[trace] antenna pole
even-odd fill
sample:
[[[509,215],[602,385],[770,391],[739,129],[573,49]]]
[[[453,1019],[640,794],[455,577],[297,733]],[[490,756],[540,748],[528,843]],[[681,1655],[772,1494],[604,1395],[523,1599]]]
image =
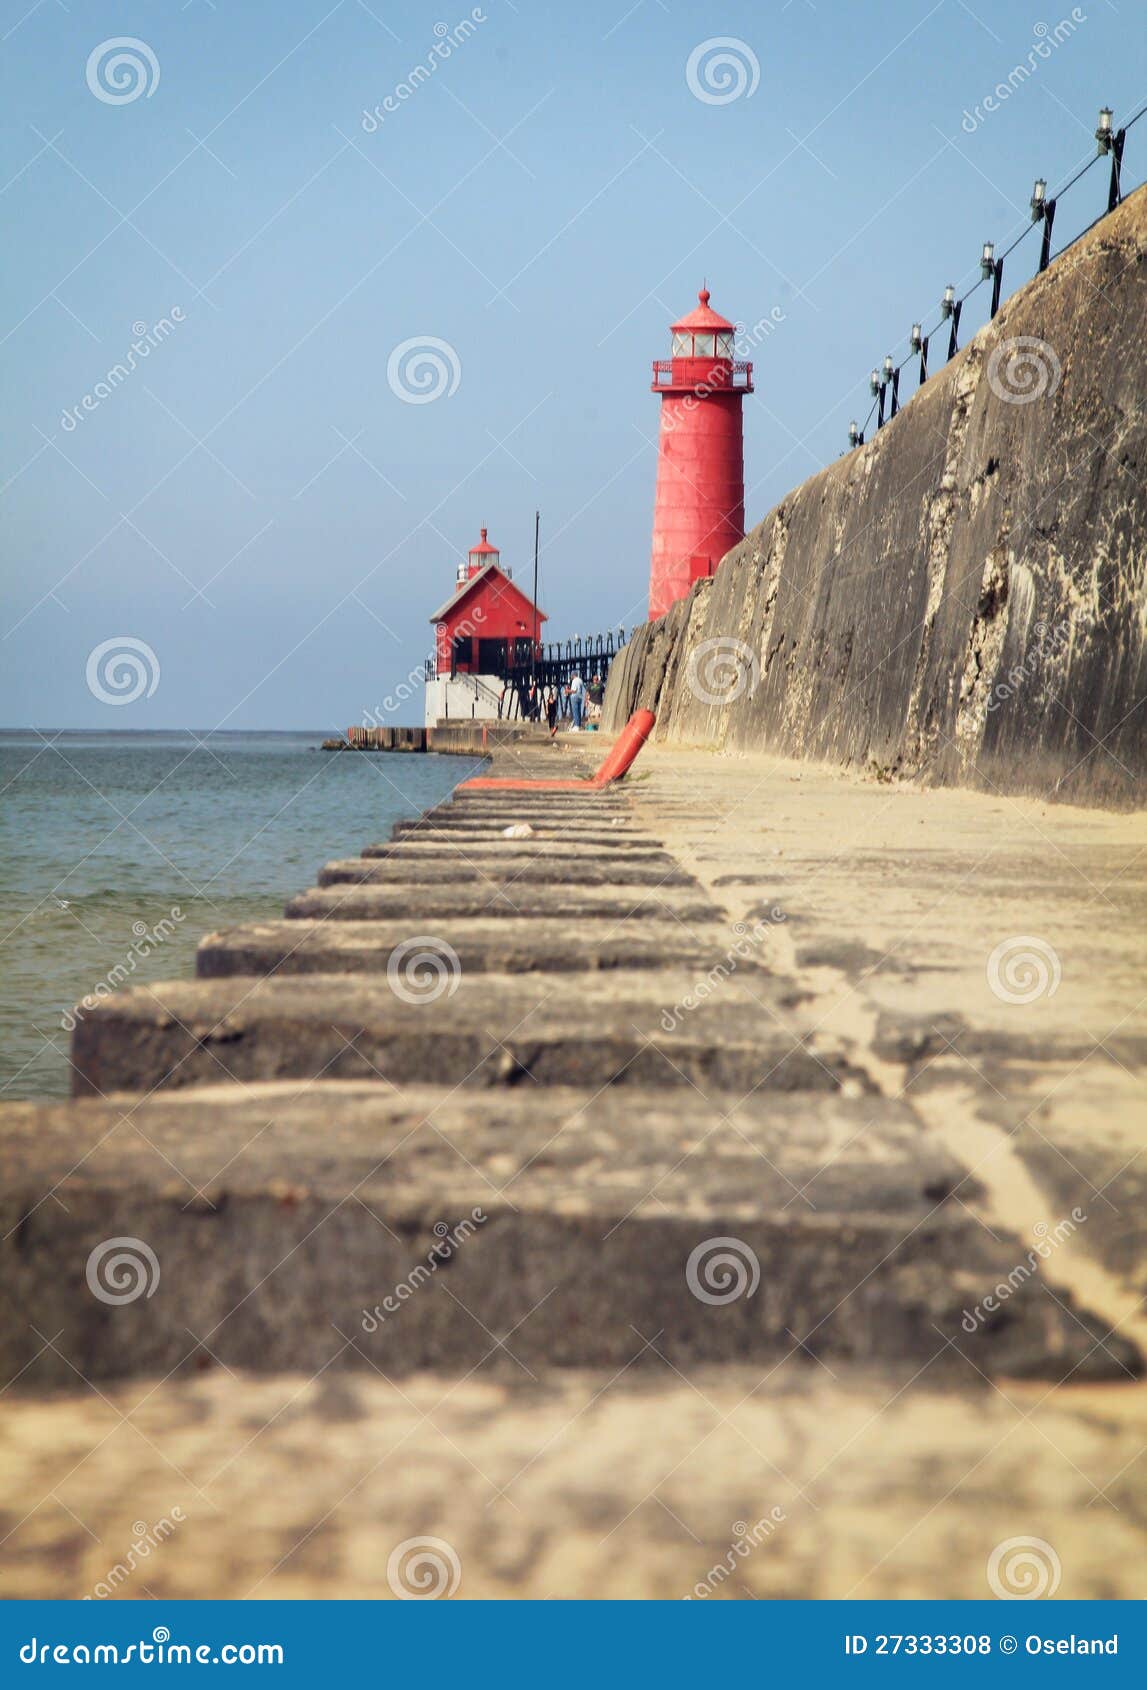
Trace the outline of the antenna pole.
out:
[[[536,510],[535,515],[535,535],[533,581],[534,628],[533,633],[532,658],[532,669],[536,685],[537,673],[537,650],[539,633],[538,590],[539,543],[540,521],[540,511]]]

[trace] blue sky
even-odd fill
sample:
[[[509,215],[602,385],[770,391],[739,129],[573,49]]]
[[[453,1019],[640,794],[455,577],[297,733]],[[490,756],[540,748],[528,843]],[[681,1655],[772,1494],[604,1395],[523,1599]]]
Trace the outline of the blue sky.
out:
[[[326,0],[4,1],[1,32],[5,95],[0,211],[8,227],[0,315],[7,402],[0,479],[5,485],[0,723],[46,727],[345,727],[376,707],[432,648],[427,616],[448,592],[457,559],[485,523],[510,564],[528,572],[535,506],[542,509],[542,594],[555,636],[632,624],[644,615],[658,420],[648,369],[706,276],[717,308],[744,323],[782,317],[754,352],[757,393],[746,402],[747,521],[756,523],[787,490],[841,451],[849,418],[866,414],[868,369],[889,350],[899,359],[913,318],[932,317],[944,284],[971,285],[983,239],[1004,243],[1025,224],[1032,178],[1060,181],[1090,155],[1098,105],[1126,116],[1147,98],[1147,52],[1138,8],[1105,0],[1042,9],[1012,1],[684,5],[683,0],[487,0],[479,7]],[[87,682],[93,650],[123,637],[147,646],[159,671],[131,705],[111,706]],[[394,390],[415,378],[395,349],[437,341],[444,391],[420,404]],[[1098,168],[1061,204],[1065,236],[1102,209],[1104,186]],[[730,39],[732,82],[706,84],[700,46]],[[1147,177],[1147,118],[1128,140],[1126,181]],[[148,350],[100,397],[97,387],[142,332]],[[982,102],[1018,63],[1032,68],[989,113]],[[1031,274],[1034,239],[1008,265],[1008,289]],[[117,38],[135,65],[114,70]]]

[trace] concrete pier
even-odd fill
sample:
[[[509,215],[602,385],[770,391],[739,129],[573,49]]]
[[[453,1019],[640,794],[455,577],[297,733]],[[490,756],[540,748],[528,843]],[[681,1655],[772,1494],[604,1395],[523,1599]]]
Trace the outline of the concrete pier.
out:
[[[324,741],[322,748],[327,751],[346,750],[392,753],[427,753],[469,755],[484,755],[490,751],[537,735],[528,725],[474,720],[428,727],[374,726],[352,726],[347,729],[345,739],[335,738]]]
[[[5,1590],[29,1596],[89,1593],[136,1522],[185,1513],[145,1570],[154,1596],[387,1596],[386,1559],[407,1538],[439,1536],[460,1558],[463,1596],[735,1597],[987,1596],[987,1558],[1005,1538],[1038,1537],[1056,1550],[1062,1596],[1142,1596],[1147,1257],[1140,1065],[1147,1050],[1136,930],[1147,905],[1147,829],[1138,817],[868,781],[813,765],[649,747],[626,784],[602,794],[465,793],[379,842],[316,841],[316,885],[292,899],[284,919],[206,935],[194,979],[133,988],[83,1011],[74,1033],[75,1101],[0,1108],[7,1311],[0,1332]],[[495,751],[499,774],[587,773],[602,749],[524,743]],[[99,1253],[110,1239],[142,1245],[139,1280],[100,1295]],[[764,1518],[774,1523],[724,1582],[708,1576]]]

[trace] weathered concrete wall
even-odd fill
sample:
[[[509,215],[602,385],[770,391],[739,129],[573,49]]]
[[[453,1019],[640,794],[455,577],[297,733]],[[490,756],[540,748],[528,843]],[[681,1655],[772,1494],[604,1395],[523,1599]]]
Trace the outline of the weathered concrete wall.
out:
[[[615,729],[638,704],[655,710],[660,738],[740,749],[765,749],[933,778],[1112,804],[1134,803],[1147,760],[1144,565],[1147,548],[1147,192],[1144,187],[1025,288],[871,440],[799,486],[660,622],[639,630],[610,674],[604,725]]]

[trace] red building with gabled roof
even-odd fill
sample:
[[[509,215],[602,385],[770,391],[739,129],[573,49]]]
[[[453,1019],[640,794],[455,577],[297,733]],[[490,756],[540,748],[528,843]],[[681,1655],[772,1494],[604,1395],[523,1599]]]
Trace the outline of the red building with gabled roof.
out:
[[[460,674],[500,678],[509,666],[524,668],[531,664],[531,654],[539,643],[541,625],[549,618],[513,581],[510,569],[502,569],[499,550],[488,541],[486,528],[482,528],[480,541],[468,552],[466,562],[459,565],[454,592],[429,618],[436,628],[436,672],[439,677]]]

